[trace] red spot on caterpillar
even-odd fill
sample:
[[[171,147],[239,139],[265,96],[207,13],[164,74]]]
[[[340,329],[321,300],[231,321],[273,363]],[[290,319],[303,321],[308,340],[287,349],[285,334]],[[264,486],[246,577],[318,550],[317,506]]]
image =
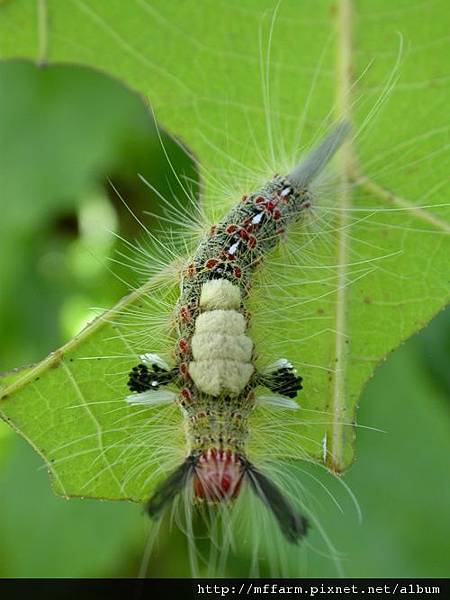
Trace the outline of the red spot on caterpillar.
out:
[[[189,376],[188,371],[188,367],[187,363],[183,362],[179,364],[179,371],[181,376],[185,379],[187,379]]]
[[[192,401],[192,395],[190,391],[186,388],[182,388],[180,392],[180,396],[181,402],[183,405],[190,404]]]
[[[247,231],[243,228],[239,230],[239,235],[241,239],[246,240],[248,239],[249,235],[248,231]]]
[[[193,487],[194,493],[197,498],[211,502],[216,502],[233,499],[238,495],[240,488],[243,474],[241,462],[239,456],[235,453],[229,450],[208,449],[200,455],[196,465],[193,480]]]
[[[240,267],[236,266],[235,266],[233,270],[234,274],[236,278],[240,278],[242,273]]]
[[[232,234],[236,232],[238,228],[237,225],[233,224],[231,224],[226,227],[225,232],[228,234]]]
[[[257,240],[255,236],[251,235],[250,235],[248,239],[247,246],[252,249],[255,248],[257,244]]]
[[[275,209],[273,212],[273,219],[277,221],[278,220],[281,218],[281,211],[279,209]]]
[[[302,207],[308,209],[311,207],[311,202],[309,201],[305,201],[307,202],[303,203]]]
[[[191,314],[189,309],[187,306],[183,306],[180,310],[180,316],[181,320],[185,322],[189,322],[191,319]]]
[[[249,233],[253,231],[258,227],[252,223],[254,216],[251,216],[247,218],[241,223],[240,234],[241,236],[243,239],[247,239]],[[241,234],[243,231],[242,236]]]
[[[266,203],[266,207],[269,212],[272,212],[275,206],[274,202],[273,202],[270,200]]]
[[[209,270],[214,268],[218,263],[219,261],[216,259],[210,259],[205,262],[205,268]]]
[[[188,343],[186,339],[182,338],[178,341],[178,348],[181,353],[185,353],[188,348]]]
[[[192,278],[195,275],[196,271],[195,265],[192,263],[188,265],[186,269],[186,273],[188,278]]]
[[[260,204],[265,203],[265,198],[261,196],[257,196],[254,201],[256,205],[257,204]]]
[[[285,229],[284,228],[280,228],[276,230],[276,234],[278,235],[282,235],[285,231]]]

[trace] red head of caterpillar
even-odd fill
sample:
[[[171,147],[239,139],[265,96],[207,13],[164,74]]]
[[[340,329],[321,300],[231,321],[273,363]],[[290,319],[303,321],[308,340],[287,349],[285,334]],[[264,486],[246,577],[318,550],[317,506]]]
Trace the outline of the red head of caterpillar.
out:
[[[342,143],[349,131],[349,124],[343,121],[287,176],[276,175],[258,190],[243,197],[210,232],[197,248],[181,280],[176,322],[177,337],[173,366],[169,365],[157,355],[148,353],[141,356],[141,361],[129,374],[128,385],[131,393],[126,399],[129,404],[151,405],[176,401],[182,410],[186,424],[186,459],[157,488],[147,504],[147,513],[157,519],[186,486],[191,486],[193,501],[211,504],[231,504],[246,484],[268,506],[287,540],[296,544],[306,533],[308,526],[306,518],[299,514],[275,483],[254,464],[247,451],[247,441],[250,434],[248,420],[258,401],[297,408],[294,398],[302,388],[302,379],[288,360],[281,358],[261,371],[256,369],[255,360],[257,350],[248,334],[245,305],[251,286],[251,277],[269,251],[276,246],[282,233],[301,218],[313,201],[310,185]],[[266,387],[274,395],[267,397],[257,395],[257,387]],[[169,384],[176,386],[179,392],[162,389]]]

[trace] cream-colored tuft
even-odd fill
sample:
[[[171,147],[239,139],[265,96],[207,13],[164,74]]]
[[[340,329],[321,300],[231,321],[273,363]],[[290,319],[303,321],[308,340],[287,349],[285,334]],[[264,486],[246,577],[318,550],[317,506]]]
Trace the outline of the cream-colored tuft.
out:
[[[246,327],[245,317],[240,313],[234,310],[213,310],[200,314],[197,318],[195,324],[195,332],[199,334],[208,333],[215,333],[233,335],[241,335],[245,333]]]
[[[202,334],[195,333],[192,339],[192,351],[194,360],[219,359],[229,359],[248,363],[251,359],[253,346],[252,340],[247,335],[229,335],[211,332]]]
[[[241,301],[241,293],[239,287],[233,284],[229,281],[225,279],[214,279],[203,284],[200,296],[200,307],[205,310],[224,309],[236,309],[240,307]]]
[[[239,394],[248,383],[253,372],[254,368],[250,363],[245,363],[233,360],[220,359],[210,360],[192,361],[189,365],[189,372],[196,386],[205,393],[214,396],[218,396],[222,393]]]
[[[245,388],[254,370],[251,361],[253,349],[253,341],[245,335],[246,325],[244,316],[236,310],[241,307],[241,293],[239,287],[234,285],[226,279],[216,279],[206,282],[202,287],[200,298],[200,306],[204,311],[197,317],[191,343],[193,358],[189,365],[189,373],[198,389],[207,394],[218,397],[221,393],[238,394]]]

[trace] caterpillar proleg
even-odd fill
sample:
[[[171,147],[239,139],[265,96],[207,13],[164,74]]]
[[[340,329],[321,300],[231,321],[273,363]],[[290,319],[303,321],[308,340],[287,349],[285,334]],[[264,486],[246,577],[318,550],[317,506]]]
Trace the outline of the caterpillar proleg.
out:
[[[290,226],[299,221],[315,200],[310,185],[344,141],[351,127],[345,121],[336,125],[327,137],[286,176],[276,175],[259,189],[243,197],[209,233],[195,251],[181,277],[179,298],[175,308],[176,346],[173,353],[173,364],[169,365],[149,348],[129,374],[128,385],[131,393],[125,400],[131,404],[154,406],[175,401],[180,408],[185,422],[186,452],[185,460],[162,480],[147,503],[146,510],[156,520],[186,487],[190,487],[193,502],[210,505],[224,504],[231,506],[244,487],[248,487],[269,509],[286,539],[293,544],[299,542],[308,531],[308,520],[294,508],[277,485],[248,455],[247,442],[251,433],[248,423],[249,415],[264,402],[285,408],[297,408],[294,399],[302,388],[302,378],[287,358],[281,358],[262,370],[256,368],[255,361],[258,351],[248,333],[250,317],[245,303],[251,289],[252,275]],[[265,395],[258,392],[265,387]]]

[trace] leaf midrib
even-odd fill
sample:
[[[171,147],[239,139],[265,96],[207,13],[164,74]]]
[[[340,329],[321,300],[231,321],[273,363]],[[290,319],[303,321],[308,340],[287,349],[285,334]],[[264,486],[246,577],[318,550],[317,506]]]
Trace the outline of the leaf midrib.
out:
[[[329,406],[332,417],[332,424],[326,439],[325,462],[330,469],[335,472],[340,472],[344,469],[343,448],[345,401],[345,395],[346,353],[345,344],[347,337],[346,329],[347,287],[347,269],[349,254],[349,238],[347,232],[349,224],[349,209],[351,205],[351,198],[348,185],[352,176],[352,169],[354,162],[354,150],[351,140],[346,140],[341,148],[338,159],[338,165],[340,177],[340,187],[337,200],[339,208],[339,222],[337,230],[337,285],[335,315],[334,372],[331,385]],[[351,105],[352,39],[352,9],[351,0],[341,0],[338,9],[338,23],[336,82],[336,96],[337,118],[352,123]]]

